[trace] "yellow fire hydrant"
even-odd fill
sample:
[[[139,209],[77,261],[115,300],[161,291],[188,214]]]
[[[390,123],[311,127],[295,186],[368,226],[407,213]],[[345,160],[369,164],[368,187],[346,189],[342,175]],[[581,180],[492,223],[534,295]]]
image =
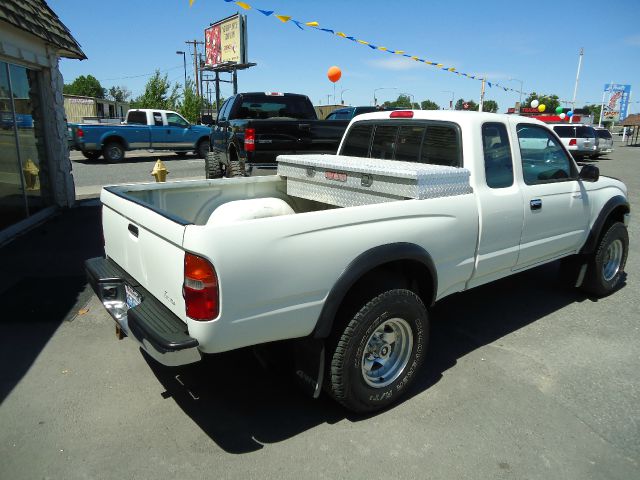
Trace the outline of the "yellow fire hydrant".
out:
[[[23,168],[23,173],[24,173],[26,189],[29,190],[36,190],[37,188],[36,186],[38,178],[39,170],[36,164],[29,158],[25,164]]]
[[[151,172],[154,177],[156,182],[165,182],[167,176],[169,172],[163,163],[159,158]]]

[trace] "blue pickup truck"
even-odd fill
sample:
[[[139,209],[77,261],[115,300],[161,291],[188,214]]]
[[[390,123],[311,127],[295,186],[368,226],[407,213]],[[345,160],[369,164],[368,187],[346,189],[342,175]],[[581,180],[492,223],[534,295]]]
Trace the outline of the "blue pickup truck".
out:
[[[136,109],[127,111],[126,121],[120,125],[98,124],[80,124],[75,127],[74,134],[74,145],[87,159],[96,160],[102,155],[107,162],[117,163],[123,159],[126,151],[139,149],[173,151],[177,153],[194,152],[200,158],[204,158],[209,150],[209,143],[210,127],[206,126],[192,125],[179,114],[171,111],[155,109]]]

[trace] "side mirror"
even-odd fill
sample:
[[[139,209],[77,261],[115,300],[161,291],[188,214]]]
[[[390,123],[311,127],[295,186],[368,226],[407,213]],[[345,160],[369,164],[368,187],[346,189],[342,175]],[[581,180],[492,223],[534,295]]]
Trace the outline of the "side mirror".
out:
[[[593,182],[597,182],[599,178],[599,168],[595,166],[591,165],[584,165],[581,170],[579,175],[579,179],[584,181]]]

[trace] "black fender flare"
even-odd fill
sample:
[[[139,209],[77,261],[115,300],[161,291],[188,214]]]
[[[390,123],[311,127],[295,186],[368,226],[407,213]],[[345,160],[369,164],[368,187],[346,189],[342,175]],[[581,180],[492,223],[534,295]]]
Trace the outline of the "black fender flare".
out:
[[[359,255],[348,265],[334,284],[327,297],[311,337],[316,338],[325,338],[329,336],[333,326],[334,319],[347,293],[354,284],[366,274],[378,267],[398,260],[408,260],[420,263],[430,272],[433,289],[431,297],[427,302],[429,307],[434,303],[437,293],[437,272],[432,257],[424,248],[412,243],[400,242],[375,247]]]
[[[611,214],[617,209],[621,208],[624,213],[630,213],[630,207],[626,198],[621,195],[616,195],[607,201],[601,210],[592,227],[585,243],[580,251],[580,255],[589,255],[595,252],[599,240],[604,232],[603,231]]]

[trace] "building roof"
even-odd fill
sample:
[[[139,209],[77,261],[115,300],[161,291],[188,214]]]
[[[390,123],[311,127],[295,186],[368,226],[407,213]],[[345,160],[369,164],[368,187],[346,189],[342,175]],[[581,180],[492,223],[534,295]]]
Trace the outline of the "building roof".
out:
[[[0,5],[0,22],[6,22],[47,42],[57,48],[59,56],[82,60],[87,58],[77,41],[73,37],[70,32],[44,0],[1,0]]]
[[[629,115],[626,119],[621,122],[623,126],[639,126],[640,124],[640,114],[631,114],[633,115]]]

